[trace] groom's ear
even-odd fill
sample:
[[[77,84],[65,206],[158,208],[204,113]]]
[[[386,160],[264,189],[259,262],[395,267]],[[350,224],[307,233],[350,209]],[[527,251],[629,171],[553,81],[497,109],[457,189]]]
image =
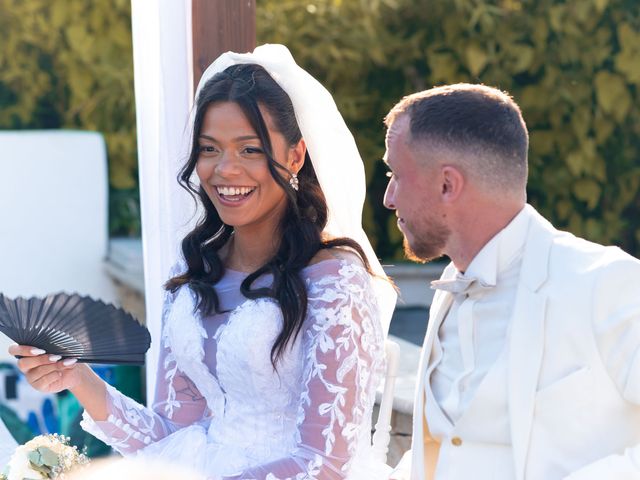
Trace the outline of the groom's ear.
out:
[[[464,175],[462,173],[457,167],[449,165],[445,165],[441,167],[440,175],[441,179],[441,198],[444,203],[453,203],[460,197],[466,182]]]
[[[306,152],[306,143],[302,137],[299,142],[294,146],[290,148],[288,162],[289,168],[293,173],[298,173],[304,164]]]

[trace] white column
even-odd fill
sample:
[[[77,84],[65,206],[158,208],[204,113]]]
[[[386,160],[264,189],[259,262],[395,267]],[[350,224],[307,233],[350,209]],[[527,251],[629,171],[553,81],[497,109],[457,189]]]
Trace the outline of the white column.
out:
[[[164,291],[161,285],[166,281],[169,270],[175,261],[181,239],[189,229],[195,209],[190,196],[177,184],[176,176],[187,155],[188,118],[192,95],[191,0],[132,0],[132,27],[140,192],[145,283],[146,319],[152,338],[152,344],[147,356],[147,396],[149,404],[153,399],[161,335],[160,326]]]

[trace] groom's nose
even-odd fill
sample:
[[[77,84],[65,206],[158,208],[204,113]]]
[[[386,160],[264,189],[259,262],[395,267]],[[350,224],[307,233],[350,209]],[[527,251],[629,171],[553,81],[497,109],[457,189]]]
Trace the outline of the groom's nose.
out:
[[[395,202],[395,182],[391,178],[385,192],[383,202],[384,206],[389,209],[394,210],[396,209]]]

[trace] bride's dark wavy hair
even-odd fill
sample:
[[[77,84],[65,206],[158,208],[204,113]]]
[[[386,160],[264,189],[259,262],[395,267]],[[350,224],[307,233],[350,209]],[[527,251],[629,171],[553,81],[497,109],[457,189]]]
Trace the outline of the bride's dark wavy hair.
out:
[[[191,180],[199,155],[199,137],[207,110],[211,105],[221,102],[233,102],[241,108],[261,141],[271,175],[287,196],[285,211],[279,223],[280,241],[275,255],[263,265],[245,278],[241,285],[241,294],[250,299],[267,297],[275,299],[282,310],[283,326],[271,349],[271,361],[274,367],[290,341],[295,341],[301,329],[307,310],[307,292],[300,273],[320,250],[343,246],[357,253],[367,270],[371,273],[369,263],[360,245],[350,238],[324,239],[322,233],[327,222],[328,208],[308,153],[298,174],[299,190],[295,192],[288,183],[289,171],[275,161],[270,136],[259,106],[266,110],[275,123],[275,127],[285,138],[289,146],[295,146],[302,138],[291,101],[286,93],[261,66],[254,64],[232,65],[211,78],[197,96],[191,151],[187,162],[180,172],[178,178],[179,184],[204,205],[204,213],[193,230],[183,240],[181,246],[187,265],[187,271],[170,279],[164,287],[173,293],[182,285],[189,285],[197,297],[197,309],[204,315],[222,312],[215,286],[222,277],[225,269],[218,252],[231,236],[234,227],[223,223],[211,200],[202,188],[193,184]],[[265,273],[274,276],[270,287],[252,289],[252,284]]]

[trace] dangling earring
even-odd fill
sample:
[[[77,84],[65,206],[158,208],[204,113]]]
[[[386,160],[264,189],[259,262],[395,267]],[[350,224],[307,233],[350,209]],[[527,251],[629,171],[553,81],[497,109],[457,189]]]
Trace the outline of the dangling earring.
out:
[[[289,183],[290,185],[293,190],[298,191],[299,189],[299,181],[296,173],[291,173],[291,178],[290,176]]]

